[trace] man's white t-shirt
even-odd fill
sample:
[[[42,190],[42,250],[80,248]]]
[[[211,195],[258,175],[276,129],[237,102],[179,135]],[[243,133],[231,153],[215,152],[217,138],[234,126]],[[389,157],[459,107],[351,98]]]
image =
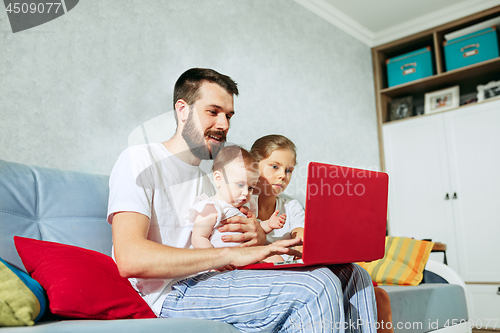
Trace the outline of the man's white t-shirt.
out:
[[[147,216],[150,220],[150,224],[147,238],[158,243],[174,247],[188,249],[191,245],[191,227],[182,221],[197,196],[204,193],[212,197],[215,193],[215,189],[208,176],[197,166],[187,164],[172,154],[160,143],[150,143],[152,144],[133,146],[128,148],[121,154],[112,171],[110,178],[110,192],[108,206],[108,222],[112,223],[114,213],[125,211],[136,212]],[[170,286],[174,281],[170,279],[150,279],[130,278],[130,282],[157,315],[160,313],[164,299],[171,290]]]

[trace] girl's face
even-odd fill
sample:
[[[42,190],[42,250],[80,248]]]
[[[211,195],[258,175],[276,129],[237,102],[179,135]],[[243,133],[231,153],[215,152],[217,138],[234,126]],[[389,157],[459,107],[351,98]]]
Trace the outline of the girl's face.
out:
[[[260,191],[259,195],[270,196],[276,197],[286,189],[290,181],[295,165],[295,157],[292,151],[288,149],[279,149],[272,152],[269,157],[262,159],[259,163],[259,168],[260,174],[259,181],[257,185]]]

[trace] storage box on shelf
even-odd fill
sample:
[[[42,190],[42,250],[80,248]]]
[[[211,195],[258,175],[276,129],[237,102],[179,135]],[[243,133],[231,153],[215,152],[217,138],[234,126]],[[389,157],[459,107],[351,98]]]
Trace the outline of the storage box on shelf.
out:
[[[446,68],[448,71],[499,57],[499,52],[496,27],[494,26],[451,40],[444,42],[444,49]]]
[[[409,82],[430,76],[434,74],[433,69],[431,50],[430,46],[393,58],[387,60],[387,66],[388,86],[390,87]]]
[[[445,54],[443,44],[446,40],[445,36],[450,36],[453,32],[496,18],[500,16],[500,5],[469,16],[422,32],[399,40],[376,47],[372,49],[377,107],[380,130],[383,123],[390,121],[390,103],[392,99],[408,96],[413,96],[413,105],[418,107],[420,102],[423,106],[425,93],[450,87],[459,84],[461,95],[475,93],[477,85],[499,80],[500,64],[500,57],[495,57],[489,60],[483,61],[453,70],[446,70]],[[386,62],[390,59],[431,45],[432,63],[434,67],[434,75],[397,85],[392,85],[387,72]]]

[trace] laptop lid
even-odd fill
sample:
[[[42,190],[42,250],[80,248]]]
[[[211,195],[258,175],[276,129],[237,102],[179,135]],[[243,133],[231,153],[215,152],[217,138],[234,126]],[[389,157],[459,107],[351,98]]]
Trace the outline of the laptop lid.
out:
[[[305,218],[302,262],[289,264],[285,263],[261,263],[240,267],[240,269],[265,269],[286,268],[324,264],[335,264],[377,260],[384,256],[385,246],[388,188],[388,175],[385,173],[315,162],[311,162],[308,166],[307,186],[305,206]]]
[[[376,260],[384,257],[385,247],[388,189],[388,177],[386,173],[321,163],[311,162],[308,167],[307,194],[305,206],[305,218],[303,256],[304,263],[308,265],[345,263]]]

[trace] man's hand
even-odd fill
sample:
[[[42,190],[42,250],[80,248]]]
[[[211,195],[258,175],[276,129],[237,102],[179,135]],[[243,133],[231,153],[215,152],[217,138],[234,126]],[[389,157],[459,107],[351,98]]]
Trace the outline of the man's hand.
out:
[[[288,248],[301,244],[301,240],[298,238],[294,238],[296,239],[280,240],[266,246],[244,247],[230,247],[223,249],[232,252],[228,255],[231,259],[230,265],[233,265],[237,267],[245,266],[251,264],[261,261],[271,256],[275,255],[288,254],[293,255],[293,250]]]
[[[238,232],[242,234],[238,234],[224,235],[221,239],[225,242],[237,242],[242,243],[238,246],[243,247],[247,247],[260,245],[264,245],[266,241],[266,235],[259,222],[254,218],[247,218],[240,216],[235,216],[228,219],[220,222],[224,225],[218,229],[221,232]]]

